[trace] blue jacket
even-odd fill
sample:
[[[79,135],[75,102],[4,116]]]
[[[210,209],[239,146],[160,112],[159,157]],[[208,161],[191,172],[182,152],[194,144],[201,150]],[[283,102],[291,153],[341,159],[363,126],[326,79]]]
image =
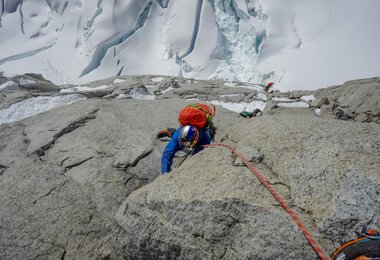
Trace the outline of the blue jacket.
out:
[[[171,171],[172,162],[176,152],[184,148],[180,143],[179,140],[179,135],[182,128],[183,127],[179,127],[174,133],[170,141],[167,145],[163,153],[161,160],[161,173],[164,174]],[[202,145],[205,145],[210,144],[211,140],[210,130],[208,129],[204,129],[206,130],[199,130],[199,134],[200,134],[198,141],[193,151],[192,150],[192,155],[196,154],[197,153],[203,149]]]

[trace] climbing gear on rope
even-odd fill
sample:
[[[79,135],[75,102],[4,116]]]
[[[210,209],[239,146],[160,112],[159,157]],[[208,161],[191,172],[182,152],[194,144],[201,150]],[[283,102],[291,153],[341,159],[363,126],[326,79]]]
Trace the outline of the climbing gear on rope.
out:
[[[374,230],[370,230],[364,233],[360,238],[352,240],[346,243],[339,248],[333,253],[332,258],[334,260],[365,260],[380,259],[380,231]]]
[[[271,193],[288,213],[293,219],[303,234],[319,257],[323,260],[330,260],[331,258],[325,253],[312,236],[310,232],[306,229],[304,225],[298,217],[282,199],[278,194],[274,188],[269,184],[263,176],[244,156],[239,153],[232,147],[226,144],[222,143],[218,143],[216,144],[204,145],[204,147],[223,147],[228,148],[231,152],[239,157],[245,164],[255,175],[260,181]]]
[[[195,103],[197,104],[191,104],[187,106],[181,110],[178,119],[179,121],[182,126],[188,125],[192,125],[199,129],[211,128],[210,127],[212,123],[212,120],[216,113],[216,109],[214,105],[208,105],[200,103]]]
[[[251,112],[245,111],[243,111],[239,113],[239,115],[245,118],[249,118],[253,117],[253,113]]]
[[[158,138],[162,138],[167,137],[171,138],[174,133],[177,130],[174,128],[165,128],[167,129],[160,130],[157,135],[156,137]]]
[[[254,117],[260,113],[262,113],[260,109],[255,109],[253,112],[243,111],[239,113],[239,115],[245,118],[249,118]]]

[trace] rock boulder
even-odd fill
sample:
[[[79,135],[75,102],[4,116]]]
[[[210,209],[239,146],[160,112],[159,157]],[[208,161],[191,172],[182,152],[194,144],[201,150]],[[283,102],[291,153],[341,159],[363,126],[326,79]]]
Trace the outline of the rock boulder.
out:
[[[225,148],[207,148],[207,150],[186,160],[179,168],[131,194],[116,213],[115,235],[113,242],[115,258],[138,259],[160,258],[171,259],[315,259],[315,254],[292,220],[273,197],[247,168],[234,163],[234,156]],[[355,237],[354,231],[366,226],[380,227],[380,210],[378,206],[380,185],[378,152],[380,147],[380,126],[295,115],[274,115],[248,120],[235,126],[225,140],[244,153],[253,149],[263,155],[263,162],[255,161],[255,165],[301,218],[320,244],[330,253],[342,242]]]

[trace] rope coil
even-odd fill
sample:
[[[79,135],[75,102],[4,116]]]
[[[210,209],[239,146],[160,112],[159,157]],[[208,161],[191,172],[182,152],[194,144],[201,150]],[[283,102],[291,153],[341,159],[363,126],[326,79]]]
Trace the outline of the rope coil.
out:
[[[224,147],[229,149],[232,153],[237,155],[244,163],[255,175],[260,181],[271,193],[281,205],[293,219],[297,225],[318,256],[323,260],[332,260],[323,250],[318,244],[311,234],[306,228],[299,218],[287,204],[283,200],[272,186],[263,176],[244,156],[240,154],[232,147],[226,144],[222,143],[217,143],[215,144],[204,145],[204,147]]]

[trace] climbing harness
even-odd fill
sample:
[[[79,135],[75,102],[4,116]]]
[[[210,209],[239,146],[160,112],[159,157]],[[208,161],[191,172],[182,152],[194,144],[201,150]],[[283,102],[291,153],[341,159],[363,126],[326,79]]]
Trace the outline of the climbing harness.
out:
[[[304,225],[298,217],[282,199],[275,190],[263,176],[244,156],[239,153],[232,147],[226,144],[222,143],[214,143],[216,144],[204,145],[204,147],[224,147],[229,149],[232,153],[237,155],[244,163],[255,175],[260,181],[272,194],[293,219],[303,234],[319,257],[323,260],[331,260],[331,258],[325,253],[312,236],[310,232],[306,229]]]

